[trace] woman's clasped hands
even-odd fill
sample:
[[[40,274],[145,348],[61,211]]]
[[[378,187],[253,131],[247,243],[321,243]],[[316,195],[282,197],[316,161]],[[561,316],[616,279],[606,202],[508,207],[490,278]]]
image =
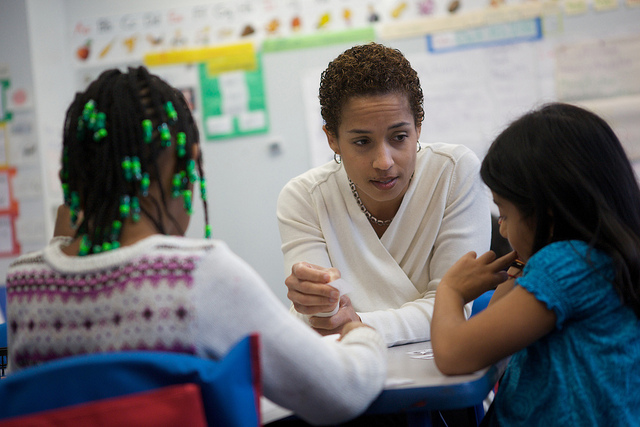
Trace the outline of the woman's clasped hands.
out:
[[[291,300],[296,311],[309,316],[309,323],[320,335],[328,335],[340,333],[345,324],[352,322],[361,322],[360,318],[355,311],[347,295],[340,295],[340,291],[329,284],[341,277],[339,270],[335,268],[326,268],[305,262],[299,262],[293,265],[291,275],[284,280],[288,290],[287,297]],[[321,317],[317,314],[333,312],[337,309],[334,315]]]

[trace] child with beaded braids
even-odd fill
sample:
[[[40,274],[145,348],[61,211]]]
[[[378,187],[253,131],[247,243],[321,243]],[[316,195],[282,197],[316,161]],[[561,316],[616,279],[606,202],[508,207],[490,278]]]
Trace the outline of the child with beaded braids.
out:
[[[201,159],[197,151],[198,131],[186,104],[176,89],[158,82],[158,78],[149,74],[143,67],[125,76],[117,70],[107,71],[82,94],[78,95],[69,109],[65,125],[61,177],[65,204],[70,210],[72,224],[76,222],[81,202],[85,220],[81,222],[78,231],[80,256],[105,251],[119,247],[123,222],[129,222],[131,227],[136,228],[143,214],[160,234],[183,235],[186,227],[168,208],[167,204],[182,200],[187,215],[192,213],[192,187],[200,175],[199,183],[205,212],[206,237],[210,236],[206,198],[206,188]],[[150,186],[151,180],[163,183],[171,171],[171,189],[162,186]],[[174,167],[161,170],[158,162],[169,161]],[[175,159],[163,159],[174,153]]]
[[[260,277],[221,241],[209,239],[210,229],[207,224],[204,239],[184,238],[192,207],[192,190],[200,188],[207,222],[207,202],[197,127],[181,93],[142,67],[122,72],[116,69],[105,71],[84,92],[77,94],[65,117],[61,175],[64,199],[56,226],[59,234],[43,250],[19,257],[9,268],[7,280],[9,353],[9,370],[14,371],[50,360],[76,354],[125,350],[157,350],[182,352],[220,359],[239,339],[254,331],[260,333],[263,389],[266,397],[312,423],[337,423],[356,416],[379,394],[385,380],[385,343],[376,331],[356,321],[344,328],[341,341],[326,340],[291,316]],[[335,375],[326,376],[327,369]]]

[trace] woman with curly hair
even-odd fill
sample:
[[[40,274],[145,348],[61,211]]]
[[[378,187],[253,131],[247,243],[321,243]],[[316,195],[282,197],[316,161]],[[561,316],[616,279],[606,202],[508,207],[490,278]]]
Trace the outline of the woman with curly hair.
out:
[[[436,290],[441,277],[461,256],[470,251],[485,252],[490,244],[490,200],[479,179],[479,160],[471,150],[462,146],[442,143],[420,144],[419,137],[424,116],[422,91],[417,73],[400,51],[375,43],[351,47],[333,60],[322,74],[319,95],[325,132],[335,160],[292,179],[280,193],[277,211],[287,277],[288,297],[292,302],[291,310],[323,335],[338,333],[348,321],[363,321],[380,331],[389,345],[428,340]]]

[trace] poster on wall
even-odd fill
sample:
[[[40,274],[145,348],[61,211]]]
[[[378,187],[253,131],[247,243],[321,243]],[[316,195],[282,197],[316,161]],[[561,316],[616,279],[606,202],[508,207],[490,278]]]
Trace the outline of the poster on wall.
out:
[[[2,167],[0,170],[0,257],[14,256],[20,253],[20,246],[16,238],[15,227],[15,221],[18,215],[18,203],[14,197],[12,187],[12,181],[16,172],[15,168],[9,167]]]
[[[7,96],[9,85],[9,79],[0,79],[0,122],[4,122],[10,120],[11,114],[6,107],[7,105]]]
[[[268,116],[266,107],[265,90],[263,81],[262,68],[258,59],[256,70],[240,70],[211,75],[210,69],[206,63],[199,65],[200,82],[202,97],[202,120],[204,132],[207,140],[214,140],[263,133],[268,132]]]

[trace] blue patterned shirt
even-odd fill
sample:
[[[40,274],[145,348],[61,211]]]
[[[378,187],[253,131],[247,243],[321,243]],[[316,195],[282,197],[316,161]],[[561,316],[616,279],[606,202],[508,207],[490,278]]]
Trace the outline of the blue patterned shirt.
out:
[[[612,284],[615,273],[611,258],[601,251],[591,249],[583,241],[564,241],[551,244],[538,251],[527,263],[523,276],[516,282],[557,313],[556,328],[546,336],[515,354],[511,359],[494,401],[493,424],[505,425],[622,426],[640,425],[640,322],[630,307],[623,305]]]

